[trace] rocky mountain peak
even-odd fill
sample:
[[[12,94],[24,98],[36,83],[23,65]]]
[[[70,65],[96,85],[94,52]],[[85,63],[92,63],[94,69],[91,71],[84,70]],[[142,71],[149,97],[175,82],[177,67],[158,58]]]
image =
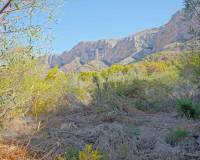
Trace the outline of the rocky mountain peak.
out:
[[[172,16],[171,20],[166,24],[158,28],[149,29],[132,35],[121,39],[108,39],[93,41],[83,41],[79,43],[75,46],[69,51],[57,56],[52,57],[50,62],[51,66],[57,65],[61,67],[64,66],[71,66],[68,64],[73,63],[78,58],[81,65],[89,64],[90,62],[95,61],[95,62],[99,61],[99,64],[103,64],[108,66],[117,63],[125,64],[123,63],[128,62],[135,59],[142,58],[147,55],[162,51],[168,50],[173,51],[178,51],[184,49],[179,45],[175,45],[178,44],[183,43],[191,39],[191,35],[189,34],[190,22],[184,18],[184,10],[179,10],[176,14]],[[69,68],[72,69],[72,67]]]

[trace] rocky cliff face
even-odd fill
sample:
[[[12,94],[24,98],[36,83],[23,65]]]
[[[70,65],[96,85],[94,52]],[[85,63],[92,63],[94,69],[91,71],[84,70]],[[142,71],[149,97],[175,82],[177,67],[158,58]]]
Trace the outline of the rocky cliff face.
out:
[[[119,39],[102,40],[91,42],[81,42],[69,51],[62,54],[58,56],[54,56],[50,57],[49,62],[51,66],[57,65],[67,71],[71,70],[85,70],[81,68],[95,61],[95,63],[103,67],[118,63],[124,64],[129,63],[135,59],[143,58],[144,56],[158,52],[167,50],[174,51],[180,51],[184,49],[183,45],[179,45],[191,39],[191,35],[188,33],[190,28],[190,23],[188,20],[184,20],[184,11],[182,10],[176,13],[171,19],[168,23],[158,28],[151,29],[140,32],[125,38]],[[193,25],[197,30],[198,26],[197,25]],[[78,69],[75,64],[78,64]],[[90,68],[95,68],[94,66]]]

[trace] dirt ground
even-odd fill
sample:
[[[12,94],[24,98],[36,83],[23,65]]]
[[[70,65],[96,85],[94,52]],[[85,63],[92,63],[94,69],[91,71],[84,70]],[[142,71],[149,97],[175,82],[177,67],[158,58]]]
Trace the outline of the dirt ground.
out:
[[[43,159],[54,159],[59,155],[64,153],[68,147],[72,145],[81,150],[86,144],[93,144],[93,146],[98,148],[109,156],[111,160],[200,160],[200,120],[189,120],[181,117],[176,113],[163,113],[149,114],[135,111],[127,113],[128,112],[117,111],[104,107],[98,107],[81,105],[68,109],[63,109],[52,114],[47,118],[41,119],[40,123],[36,125],[33,119],[29,118],[24,121],[18,129],[10,127],[5,129],[2,135],[3,139],[7,142],[14,139],[23,144],[28,144],[27,146],[31,152],[41,153],[43,155]],[[180,143],[174,144],[169,143],[168,139],[168,135],[172,130],[178,128],[184,130],[190,133],[187,137],[183,139]],[[32,128],[38,127],[38,132],[32,132],[29,125],[35,126]],[[29,130],[25,131],[26,126],[29,126]]]

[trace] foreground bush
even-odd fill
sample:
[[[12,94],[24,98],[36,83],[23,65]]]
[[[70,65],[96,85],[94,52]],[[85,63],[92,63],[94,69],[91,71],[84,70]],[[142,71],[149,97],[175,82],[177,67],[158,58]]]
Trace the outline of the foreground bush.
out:
[[[76,147],[72,146],[70,146],[66,151],[63,156],[59,157],[58,160],[79,160],[79,151]]]
[[[183,140],[187,137],[189,136],[189,132],[186,131],[181,129],[177,129],[170,131],[170,132],[167,136],[167,142],[171,144],[172,145],[177,145]]]
[[[197,103],[190,99],[179,99],[178,101],[177,99],[177,104],[180,112],[182,112],[180,113],[188,118],[191,118],[196,119],[200,118],[200,104]]]
[[[84,149],[84,150],[79,152],[79,159],[82,160],[101,160],[101,156],[102,157],[99,151],[98,150],[94,150],[92,145],[86,145]]]
[[[67,88],[68,84],[67,77],[64,73],[60,72],[57,67],[50,69],[46,68],[45,65],[39,63],[37,59],[35,59],[31,56],[30,51],[26,51],[26,49],[17,49],[7,54],[9,55],[4,58],[5,65],[0,67],[0,118],[8,117],[13,118],[16,116],[31,114],[37,116],[55,108],[55,107],[59,106],[66,93]]]
[[[92,145],[86,145],[84,149],[82,151],[78,151],[78,149],[72,146],[69,147],[63,156],[59,157],[58,160],[102,160],[102,156],[100,152],[98,150],[94,150]]]

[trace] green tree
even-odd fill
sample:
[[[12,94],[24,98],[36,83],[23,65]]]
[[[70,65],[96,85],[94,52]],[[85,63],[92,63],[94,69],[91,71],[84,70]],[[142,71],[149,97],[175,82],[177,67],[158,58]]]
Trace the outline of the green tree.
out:
[[[57,93],[54,94],[52,87],[62,88],[59,83],[60,79],[66,79],[62,74],[58,72],[56,68],[48,72],[48,76],[45,80],[44,77],[46,70],[38,67],[39,63],[35,57],[36,53],[41,50],[39,44],[41,43],[41,39],[45,39],[47,42],[48,32],[46,29],[51,25],[56,15],[55,12],[60,5],[63,0],[0,0],[0,119],[6,116],[14,110],[18,110],[22,108],[26,108],[29,102],[35,102],[35,104],[39,104],[44,108],[51,103],[53,107],[55,102],[59,99],[61,95],[56,98],[56,101],[52,101],[51,96],[55,97]],[[50,93],[49,95],[48,102],[36,96],[46,91],[45,89]],[[40,21],[35,21],[38,17],[40,14]],[[38,109],[33,112],[40,112]],[[53,79],[55,74],[57,74],[55,79]],[[48,46],[43,44],[45,48]],[[25,109],[26,111],[29,109]]]
[[[10,49],[11,47],[15,48],[16,44],[22,44],[22,43],[27,46],[31,49],[35,46],[39,47],[38,46],[38,41],[46,42],[49,37],[48,30],[50,24],[55,17],[55,12],[60,5],[62,0],[0,0],[0,47],[1,55],[5,53],[5,51]],[[38,15],[40,15],[40,21],[35,22],[37,18],[38,20]]]

